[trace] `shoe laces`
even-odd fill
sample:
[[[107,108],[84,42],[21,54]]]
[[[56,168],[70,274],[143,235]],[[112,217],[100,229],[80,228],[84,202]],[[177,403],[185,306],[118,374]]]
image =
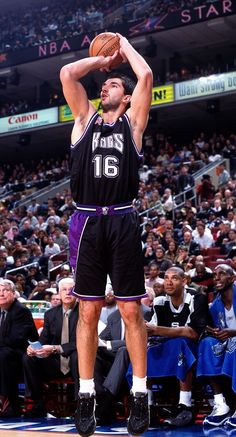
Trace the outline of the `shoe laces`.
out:
[[[211,416],[218,416],[222,415],[227,414],[226,407],[226,405],[219,404],[215,404],[212,411]],[[222,411],[223,407],[225,410],[225,412]]]
[[[146,395],[145,394],[143,395],[133,395],[133,399],[131,408],[132,410],[132,415],[138,418],[142,418],[145,413],[147,409]]]
[[[80,416],[82,420],[92,416],[94,413],[94,396],[88,396],[84,395],[80,397],[79,408],[80,412]]]

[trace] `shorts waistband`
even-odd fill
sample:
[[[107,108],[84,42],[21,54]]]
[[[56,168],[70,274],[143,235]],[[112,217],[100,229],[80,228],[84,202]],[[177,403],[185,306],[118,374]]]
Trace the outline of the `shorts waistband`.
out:
[[[127,214],[133,212],[134,210],[132,203],[127,203],[129,204],[125,204],[106,206],[102,206],[86,205],[76,204],[76,210],[88,216],[112,215]]]

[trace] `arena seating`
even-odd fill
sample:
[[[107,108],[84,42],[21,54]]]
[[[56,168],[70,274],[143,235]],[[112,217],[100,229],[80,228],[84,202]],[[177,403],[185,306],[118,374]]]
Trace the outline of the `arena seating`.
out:
[[[183,226],[187,225],[191,232],[196,229],[197,221],[201,218],[211,230],[214,240],[211,248],[199,250],[198,254],[202,254],[205,265],[212,270],[222,262],[234,266],[233,255],[221,254],[225,242],[216,247],[216,239],[223,223],[230,220],[230,227],[236,230],[236,183],[235,179],[236,143],[235,127],[231,128],[225,116],[225,126],[217,122],[224,118],[221,113],[212,114],[211,123],[202,126],[207,114],[202,100],[196,103],[172,106],[164,105],[163,116],[159,105],[157,112],[153,107],[150,116],[150,122],[144,136],[144,161],[140,173],[140,183],[138,209],[140,213],[155,207],[147,219],[150,229],[146,230],[145,221],[142,228],[144,248],[150,238],[154,249],[156,243],[162,244],[167,253],[169,237],[176,241],[178,247],[183,244]],[[18,291],[23,299],[27,299],[26,288],[28,283],[31,291],[35,289],[27,263],[35,261],[38,265],[38,273],[42,278],[32,278],[37,283],[42,280],[48,281],[48,286],[56,287],[62,265],[68,261],[68,254],[62,251],[45,258],[45,248],[49,237],[57,238],[55,229],[58,225],[64,236],[68,236],[68,225],[74,207],[69,191],[60,193],[41,203],[34,215],[37,225],[27,212],[29,204],[26,199],[29,192],[36,196],[40,185],[52,181],[57,182],[69,174],[69,159],[65,152],[69,148],[64,144],[65,156],[52,156],[50,138],[44,134],[45,143],[41,153],[46,155],[51,153],[49,162],[43,155],[38,161],[30,162],[36,147],[32,141],[32,147],[23,148],[18,143],[13,150],[10,163],[3,161],[0,168],[0,277],[8,277],[7,271],[12,270],[9,276],[15,283]],[[139,4],[145,5],[145,1],[128,0],[122,3],[110,0],[94,2],[87,0],[78,1],[69,0],[66,7],[55,0],[47,0],[43,9],[40,3],[27,10],[22,7],[18,14],[5,11],[0,16],[0,49],[8,54],[48,42],[79,35],[91,30],[101,30],[106,16],[117,8],[121,11],[120,22],[124,19],[142,18],[163,14],[176,8],[201,4],[200,0],[181,0],[175,1],[149,0],[145,11],[138,8]],[[230,170],[229,181],[223,186],[219,187],[215,185],[210,196],[197,196],[192,202],[188,199],[168,210],[163,207],[166,195],[165,190],[170,190],[174,200],[183,194],[178,185],[179,172],[183,164],[187,165],[190,175],[214,160],[216,155],[228,160]],[[188,69],[180,61],[178,71],[174,68],[167,71],[176,53],[172,44],[167,56],[163,48],[163,83],[188,80],[216,73],[229,72],[231,63],[235,66],[234,55],[225,53],[219,64],[203,61],[200,66],[195,63],[196,48],[191,46]],[[55,379],[45,382],[45,399],[48,411],[57,417],[73,416],[75,408],[73,397],[73,382],[71,378]],[[60,93],[55,101],[51,97],[42,105],[34,102],[35,98],[22,100],[18,98],[16,85],[11,85],[11,91],[6,98],[1,96],[0,118],[38,108],[56,106],[66,103]],[[166,410],[170,410],[178,400],[178,391],[172,378],[170,381],[154,380],[148,381],[153,391],[155,412],[162,421],[165,416]],[[193,392],[193,404],[198,422],[211,410],[212,391],[195,380]],[[128,400],[126,394],[117,405],[117,417],[128,417]],[[213,207],[215,198],[222,198],[222,213],[215,217],[213,224],[209,217]],[[208,298],[209,303],[213,300],[215,293],[212,277],[198,283],[211,288]],[[197,127],[188,125],[186,116],[188,112],[194,121],[198,110],[201,114]],[[21,279],[16,278],[19,267],[26,285],[22,285]],[[187,257],[193,268],[197,254]],[[23,222],[30,220],[30,232],[25,231]],[[166,115],[170,120],[169,127],[165,130],[164,121]],[[159,78],[159,72],[155,71],[158,86],[162,84]],[[148,279],[150,264],[146,263],[145,270]],[[229,196],[232,202],[232,207],[226,203]],[[14,143],[13,135],[6,140]],[[43,68],[38,61],[41,77]],[[125,7],[129,14],[123,14]],[[16,91],[16,96],[12,91],[12,86]],[[217,168],[214,175],[217,181]],[[59,56],[54,59],[60,63]],[[54,209],[56,220],[52,215]],[[19,157],[23,163],[19,165]],[[22,161],[27,155],[27,161]],[[227,217],[233,212],[233,217]]]

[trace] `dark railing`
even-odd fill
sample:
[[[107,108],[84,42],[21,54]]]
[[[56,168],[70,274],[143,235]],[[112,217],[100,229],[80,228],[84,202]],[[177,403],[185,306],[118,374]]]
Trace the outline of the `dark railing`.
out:
[[[21,270],[23,270],[27,268],[33,267],[37,267],[38,269],[38,263],[36,262],[31,262],[33,263],[26,264],[16,268],[9,270],[7,270],[5,274],[5,279],[7,276],[7,275],[17,272]]]
[[[48,264],[48,278],[50,278],[50,273],[57,269],[63,265],[68,263],[69,259],[69,246],[67,246],[67,247],[56,254],[54,254],[49,257]],[[60,264],[56,266],[54,266],[53,261],[55,258],[63,254],[64,253],[66,253],[67,257],[66,261],[64,261]]]

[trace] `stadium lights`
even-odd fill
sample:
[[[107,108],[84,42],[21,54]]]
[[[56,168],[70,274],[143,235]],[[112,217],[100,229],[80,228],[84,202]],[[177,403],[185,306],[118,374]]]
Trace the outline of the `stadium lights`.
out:
[[[0,74],[1,76],[5,75],[13,73],[11,72],[13,71],[9,68],[4,68],[6,69],[0,69]]]
[[[69,53],[67,53],[62,55],[61,58],[61,60],[67,60],[75,57],[75,53],[73,52]]]
[[[131,44],[136,46],[137,45],[142,44],[146,44],[147,40],[145,36],[140,36],[142,37],[137,37],[130,39]]]
[[[220,18],[216,18],[212,20],[210,20],[207,22],[207,26],[209,27],[213,27],[224,24],[225,22],[225,18],[223,17],[218,17]]]

